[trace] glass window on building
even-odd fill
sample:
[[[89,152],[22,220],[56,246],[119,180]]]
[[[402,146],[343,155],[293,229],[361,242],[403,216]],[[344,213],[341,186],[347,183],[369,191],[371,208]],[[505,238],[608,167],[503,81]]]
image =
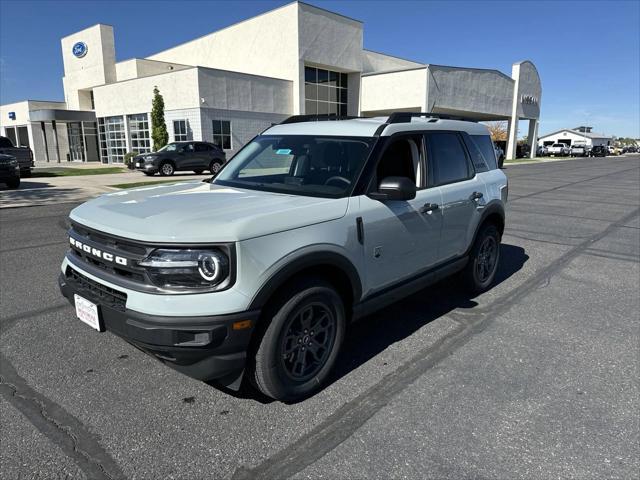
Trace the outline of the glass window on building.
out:
[[[124,121],[122,116],[99,118],[100,147],[102,163],[123,163],[126,150],[126,138],[124,125]]]
[[[140,114],[128,115],[128,120],[130,143],[130,151],[138,154],[151,152],[151,144],[148,117],[147,113]]]
[[[6,137],[10,139],[13,146],[17,146],[18,145],[15,127],[6,127],[5,129],[5,133]]]
[[[188,139],[187,120],[173,120],[174,134],[174,141],[187,141]]]
[[[347,116],[348,78],[347,74],[313,67],[305,67],[305,114],[333,115]]]
[[[25,126],[20,126],[22,127],[17,127],[17,137],[19,146],[23,146],[30,147],[29,137],[28,132],[28,128]]]
[[[224,120],[212,120],[213,134],[213,143],[219,146],[225,150],[232,150],[231,129],[231,122]]]

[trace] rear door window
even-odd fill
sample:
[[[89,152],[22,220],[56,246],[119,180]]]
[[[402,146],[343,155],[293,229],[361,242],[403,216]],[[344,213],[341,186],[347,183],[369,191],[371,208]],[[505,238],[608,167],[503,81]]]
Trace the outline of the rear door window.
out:
[[[427,134],[428,149],[428,153],[433,170],[434,185],[443,185],[465,180],[469,179],[473,176],[473,172],[468,160],[467,155],[459,135],[455,132],[435,132]]]

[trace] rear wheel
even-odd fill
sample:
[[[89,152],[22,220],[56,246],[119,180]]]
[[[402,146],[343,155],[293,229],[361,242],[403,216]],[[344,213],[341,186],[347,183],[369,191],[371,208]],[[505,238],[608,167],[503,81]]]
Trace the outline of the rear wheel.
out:
[[[165,176],[169,176],[173,175],[175,171],[175,167],[172,163],[167,161],[161,164],[160,167],[159,172],[160,170],[160,175]]]
[[[462,272],[462,277],[467,288],[471,292],[476,294],[485,291],[492,283],[495,277],[499,261],[500,253],[500,234],[497,228],[494,224],[489,224],[483,226],[479,232],[470,253],[468,262],[465,268]]]
[[[344,336],[345,326],[345,317],[343,301],[340,296],[332,286],[323,280],[308,278],[296,283],[298,287],[272,310],[273,316],[261,339],[255,355],[255,361],[250,371],[250,377],[255,386],[264,394],[277,400],[286,401],[294,401],[303,399],[318,389],[327,378],[335,362]]]
[[[217,175],[221,169],[223,165],[219,160],[213,160],[210,165],[209,171],[214,175]]]

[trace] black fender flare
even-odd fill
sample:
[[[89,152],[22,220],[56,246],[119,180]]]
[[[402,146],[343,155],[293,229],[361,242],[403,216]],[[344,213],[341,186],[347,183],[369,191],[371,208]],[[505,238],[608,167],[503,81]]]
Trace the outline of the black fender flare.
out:
[[[473,240],[469,246],[466,253],[468,255],[472,248],[475,243],[478,234],[482,226],[490,216],[494,214],[498,214],[502,220],[503,226],[505,225],[505,211],[504,206],[502,202],[498,200],[491,200],[483,209],[482,214],[474,233]]]
[[[247,310],[262,309],[276,291],[295,275],[304,270],[309,268],[327,266],[337,268],[344,272],[348,278],[351,285],[353,301],[355,303],[359,302],[362,292],[362,283],[357,269],[349,259],[339,253],[328,251],[316,251],[305,254],[294,259],[282,267],[268,279],[254,296]]]

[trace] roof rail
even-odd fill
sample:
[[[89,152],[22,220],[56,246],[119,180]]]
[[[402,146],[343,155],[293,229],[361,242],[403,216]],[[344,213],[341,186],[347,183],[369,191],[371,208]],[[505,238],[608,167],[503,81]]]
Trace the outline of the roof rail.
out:
[[[386,123],[388,124],[401,123],[410,123],[412,118],[419,118],[423,117],[427,118],[440,119],[457,120],[478,122],[474,120],[460,116],[445,114],[434,113],[418,112],[393,112],[389,117]]]
[[[294,115],[289,117],[281,122],[279,123],[281,124],[300,123],[304,122],[319,121],[332,121],[353,119],[360,118],[365,118],[363,117],[354,116],[331,114],[332,115],[314,114],[308,114],[304,115]]]

